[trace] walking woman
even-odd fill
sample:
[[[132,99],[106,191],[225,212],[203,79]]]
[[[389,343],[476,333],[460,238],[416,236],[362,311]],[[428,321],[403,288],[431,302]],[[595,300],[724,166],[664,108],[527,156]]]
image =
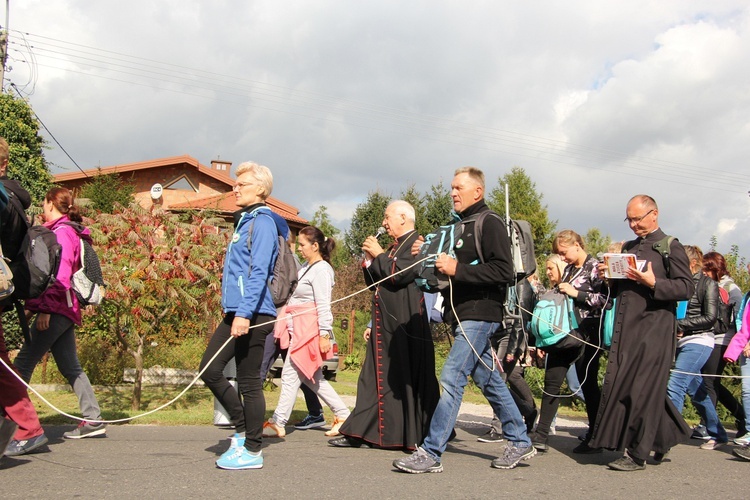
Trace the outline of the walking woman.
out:
[[[678,411],[682,412],[685,394],[692,396],[692,402],[705,424],[710,437],[700,448],[707,450],[715,450],[728,442],[728,436],[719,419],[714,405],[709,396],[705,381],[698,375],[714,349],[714,336],[713,327],[717,320],[719,295],[717,283],[703,273],[703,255],[699,247],[689,245],[685,245],[685,250],[690,262],[690,267],[695,285],[695,292],[688,302],[686,316],[677,321],[677,345],[674,368],[669,378],[667,389],[668,396]],[[664,455],[660,454],[656,460],[663,459]]]
[[[265,404],[260,373],[266,337],[273,330],[276,310],[268,283],[273,274],[273,266],[279,253],[278,230],[270,209],[264,204],[273,187],[273,178],[269,168],[246,161],[237,167],[237,179],[233,188],[236,206],[244,207],[235,214],[235,229],[226,251],[222,281],[222,303],[224,317],[212,336],[200,365],[201,370],[208,365],[201,378],[226,410],[235,426],[236,433],[231,439],[230,448],[215,462],[218,467],[224,469],[257,469],[263,466],[261,448],[263,423],[265,416]],[[222,373],[227,361],[225,357],[234,355],[237,368],[237,380],[242,400]],[[234,352],[224,352],[233,344]],[[227,342],[229,347],[219,351]]]
[[[62,249],[59,269],[56,278],[40,297],[26,300],[25,305],[27,316],[37,315],[30,323],[30,342],[25,342],[15,360],[15,365],[24,380],[28,383],[37,364],[48,351],[52,353],[59,370],[68,381],[77,397],[83,418],[77,428],[62,435],[66,438],[77,439],[102,435],[106,433],[106,424],[102,423],[100,408],[90,382],[79,361],[76,350],[75,327],[81,325],[81,309],[78,299],[71,286],[71,277],[80,267],[81,239],[91,240],[89,228],[83,227],[79,207],[74,204],[72,192],[64,187],[52,188],[46,195],[43,204],[44,226],[53,231]]]
[[[600,354],[599,317],[607,299],[606,289],[597,272],[598,260],[585,252],[585,245],[581,236],[571,230],[564,230],[557,234],[553,242],[553,249],[567,264],[557,289],[573,299],[574,310],[579,327],[555,344],[544,349],[548,354],[545,376],[545,392],[542,399],[540,420],[532,440],[534,446],[542,452],[548,449],[547,442],[552,422],[558,408],[561,384],[571,364],[575,363],[587,409],[589,428],[593,427],[600,399],[600,392],[597,375]],[[598,448],[589,448],[588,441],[590,436],[587,432],[585,440],[572,451],[576,453],[595,453],[602,451]]]
[[[279,339],[280,347],[289,349],[284,364],[281,377],[282,388],[277,407],[272,417],[264,424],[263,435],[270,437],[284,437],[286,433],[284,428],[293,410],[298,391],[303,383],[310,388],[330,407],[334,414],[334,421],[331,429],[324,434],[332,437],[339,434],[339,428],[350,414],[349,410],[322,373],[322,360],[330,353],[333,318],[330,305],[332,288],[334,284],[334,271],[330,264],[331,254],[335,247],[335,240],[326,237],[317,227],[307,226],[301,230],[298,239],[299,249],[307,263],[298,271],[299,281],[285,308],[286,321],[283,317],[276,325],[276,335]]]

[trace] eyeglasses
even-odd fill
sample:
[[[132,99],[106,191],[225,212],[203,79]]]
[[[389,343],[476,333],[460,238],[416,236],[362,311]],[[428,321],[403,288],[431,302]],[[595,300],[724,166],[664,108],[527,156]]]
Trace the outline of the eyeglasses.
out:
[[[232,189],[235,190],[235,189],[238,190],[242,188],[243,187],[250,185],[254,185],[256,183],[252,182],[239,182],[235,184]]]
[[[654,211],[654,209],[651,209],[645,214],[639,217],[635,217],[629,218],[627,217],[623,220],[627,223],[640,223],[643,219]]]

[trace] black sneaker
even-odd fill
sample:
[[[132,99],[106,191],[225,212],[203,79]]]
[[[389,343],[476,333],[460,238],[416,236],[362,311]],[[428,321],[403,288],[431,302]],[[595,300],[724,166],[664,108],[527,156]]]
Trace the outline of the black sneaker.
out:
[[[693,439],[708,440],[712,437],[708,434],[707,428],[703,425],[698,425],[693,428],[693,431],[690,437]]]
[[[539,434],[535,432],[530,435],[529,437],[532,443],[533,448],[539,451],[544,452],[548,451],[549,448],[547,442],[547,438],[542,438]]]
[[[305,430],[313,428],[322,427],[326,425],[325,417],[321,414],[316,416],[308,414],[303,420],[295,424],[294,423],[294,428],[300,430]]]
[[[630,456],[624,454],[624,456],[608,464],[609,468],[614,470],[627,472],[631,471],[644,470],[645,468],[645,461],[643,464],[639,464],[633,460]]]
[[[491,427],[489,431],[483,435],[477,438],[477,442],[490,443],[495,443],[500,442],[504,439],[502,434],[497,432],[494,427]]]
[[[429,456],[423,448],[419,447],[409,457],[398,459],[393,461],[393,466],[401,471],[414,474],[421,473],[438,473],[444,471],[441,463],[436,461]]]
[[[92,437],[106,434],[106,424],[102,423],[94,424],[96,423],[90,423],[84,420],[80,422],[77,428],[72,431],[66,432],[63,435],[64,438],[71,439],[78,439]]]
[[[5,456],[16,456],[29,453],[47,444],[48,440],[45,434],[43,432],[41,435],[25,440],[18,440],[12,439],[5,452]]]
[[[534,446],[528,445],[530,446],[508,442],[505,448],[503,456],[495,459],[490,463],[493,468],[506,469],[511,469],[516,467],[520,461],[529,459],[536,455],[537,450]]]

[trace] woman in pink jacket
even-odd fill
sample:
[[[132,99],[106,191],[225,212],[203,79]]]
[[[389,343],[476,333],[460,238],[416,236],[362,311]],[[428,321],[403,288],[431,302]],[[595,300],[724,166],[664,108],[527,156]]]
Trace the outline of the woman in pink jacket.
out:
[[[82,218],[69,189],[57,187],[52,189],[46,194],[43,207],[44,226],[53,231],[62,249],[60,266],[55,280],[41,296],[25,301],[27,316],[37,315],[30,323],[30,342],[25,342],[15,360],[15,365],[24,380],[28,383],[37,364],[47,352],[51,352],[60,371],[70,384],[79,400],[79,406],[84,419],[77,428],[64,434],[64,438],[77,439],[106,434],[106,424],[96,422],[101,420],[100,409],[91,384],[78,359],[76,350],[75,327],[81,324],[81,308],[71,286],[71,275],[80,268],[80,239],[85,238],[91,241],[89,229],[82,226]]]
[[[745,304],[742,314],[741,325],[737,332],[732,339],[724,354],[724,360],[732,362],[739,360],[742,378],[742,402],[746,415],[750,415],[750,304]],[[740,441],[740,447],[734,449],[734,454],[742,459],[750,461],[750,444]]]

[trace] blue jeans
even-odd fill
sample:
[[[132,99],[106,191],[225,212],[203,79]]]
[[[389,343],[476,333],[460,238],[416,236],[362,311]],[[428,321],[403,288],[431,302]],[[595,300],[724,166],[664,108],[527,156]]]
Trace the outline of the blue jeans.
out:
[[[691,396],[693,404],[705,423],[710,436],[720,442],[727,442],[728,438],[727,434],[720,422],[714,405],[710,398],[703,379],[700,375],[689,375],[673,371],[670,376],[667,391],[670,399],[680,413],[684,405],[684,398],[686,394]],[[713,348],[697,344],[687,344],[677,349],[676,354],[675,370],[692,373],[700,373],[703,366],[711,354]]]
[[[526,426],[506,384],[502,379],[498,367],[494,364],[490,342],[490,336],[498,327],[500,323],[466,320],[454,328],[455,340],[441,373],[440,382],[442,389],[441,397],[433,414],[429,430],[422,447],[433,459],[439,462],[456,422],[469,374],[490,403],[495,415],[501,420],[504,437],[510,442],[529,447],[531,443],[526,433]],[[477,353],[481,358],[481,362],[477,357]]]
[[[750,360],[743,355],[741,355],[739,359],[741,372],[741,376],[749,378],[743,378],[741,390],[742,402],[746,416],[750,415]]]

